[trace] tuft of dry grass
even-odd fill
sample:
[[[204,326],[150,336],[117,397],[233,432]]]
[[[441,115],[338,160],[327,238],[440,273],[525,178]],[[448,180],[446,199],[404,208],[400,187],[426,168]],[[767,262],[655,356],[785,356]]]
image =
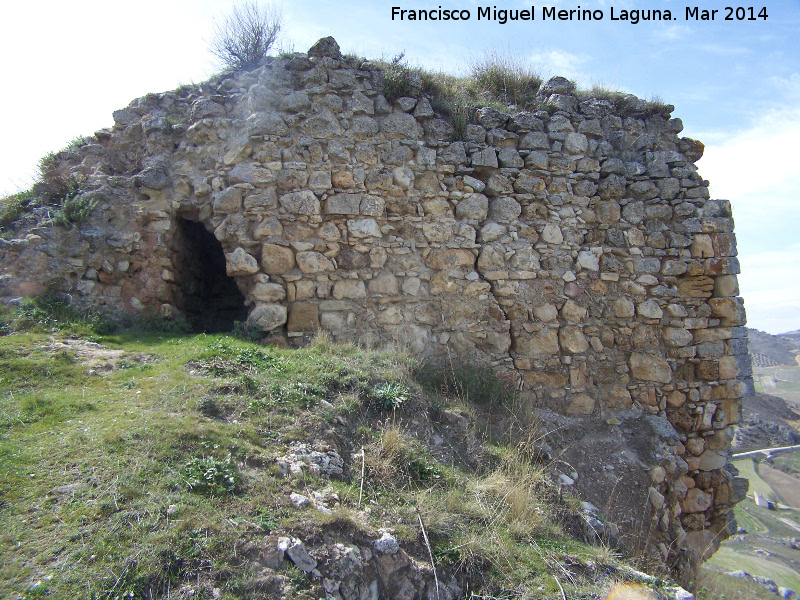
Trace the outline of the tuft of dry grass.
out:
[[[540,72],[519,56],[510,52],[500,52],[496,50],[486,50],[482,55],[472,58],[469,73],[471,80],[471,86],[475,93],[479,97],[488,95],[487,101],[493,100],[506,104],[521,106],[532,103],[542,83]]]

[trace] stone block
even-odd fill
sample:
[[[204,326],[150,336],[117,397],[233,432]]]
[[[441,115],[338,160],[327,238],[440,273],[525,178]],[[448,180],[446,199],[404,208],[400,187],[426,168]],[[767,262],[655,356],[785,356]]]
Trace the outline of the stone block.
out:
[[[264,244],[262,247],[262,254],[261,263],[263,271],[270,275],[281,275],[290,272],[295,266],[295,259],[294,252],[289,248],[275,244]]]
[[[440,270],[465,269],[472,270],[475,264],[476,259],[474,254],[468,250],[460,249],[435,249],[430,252],[425,261],[427,267],[434,270]]]
[[[506,197],[502,197],[494,200],[490,203],[489,215],[495,222],[509,222],[514,221],[518,218],[522,211],[520,204],[512,198]]]
[[[335,283],[333,289],[333,297],[338,300],[345,299],[360,299],[366,297],[366,289],[363,281],[348,279],[346,280],[340,280]]]
[[[549,244],[558,245],[562,244],[564,240],[562,231],[558,225],[554,223],[547,223],[543,229],[540,236],[540,240]]]
[[[713,297],[731,297],[739,295],[738,279],[736,275],[720,275],[714,279]]]
[[[423,134],[423,129],[411,114],[400,112],[396,112],[384,118],[379,126],[386,137],[398,139],[407,139],[411,140],[420,138]]]
[[[635,304],[628,298],[622,297],[615,300],[612,306],[612,311],[614,316],[621,319],[625,319],[632,318],[635,313]]]
[[[613,385],[605,396],[606,402],[606,407],[612,409],[624,409],[630,407],[632,404],[632,398],[630,392],[623,385]]]
[[[255,307],[249,315],[247,320],[248,324],[258,328],[265,332],[271,331],[283,325],[287,319],[287,310],[285,306],[277,304],[257,303]]]
[[[702,381],[715,381],[719,380],[719,360],[706,360],[698,362],[695,366],[695,374],[696,378]]]
[[[489,203],[488,199],[485,195],[478,193],[473,193],[458,202],[455,213],[457,218],[468,220],[482,221],[486,219],[488,212]]]
[[[685,277],[678,280],[678,292],[679,296],[687,298],[710,298],[713,292],[715,283],[713,278],[703,276]]]
[[[229,276],[245,276],[255,274],[260,270],[256,259],[245,251],[243,248],[237,248],[233,252],[225,255],[226,261],[226,271]]]
[[[570,154],[585,154],[588,150],[588,139],[583,133],[573,133],[568,133],[564,140],[563,145],[563,151],[564,151]]]
[[[382,236],[382,233],[375,219],[367,218],[368,219],[352,220],[348,220],[347,223],[348,232],[354,237],[359,238],[363,238],[374,237],[378,238]]]
[[[691,331],[681,328],[665,327],[663,330],[663,338],[666,345],[671,348],[689,346],[693,340],[693,335]]]
[[[288,314],[287,333],[309,332],[313,332],[320,328],[319,313],[319,308],[317,304],[304,302],[296,302],[291,305]]]
[[[556,355],[559,351],[558,334],[556,328],[546,328],[529,336],[521,334],[513,336],[512,350],[520,357],[544,357]]]
[[[567,325],[560,328],[558,334],[559,343],[562,351],[571,354],[577,354],[585,352],[589,349],[590,345],[580,328],[576,326],[571,326]]]
[[[213,208],[215,214],[233,214],[241,212],[242,208],[242,194],[240,189],[233,187],[229,187],[214,195]]]
[[[630,357],[629,362],[632,374],[637,379],[645,381],[652,381],[666,384],[670,382],[672,378],[672,371],[668,362],[661,357],[640,352],[633,352]]]
[[[399,291],[399,287],[397,279],[392,273],[387,272],[383,272],[368,282],[368,290],[371,295],[396,296]]]
[[[280,302],[286,298],[286,291],[282,285],[275,283],[258,283],[251,289],[250,294],[256,301],[267,303],[273,303]]]
[[[535,318],[545,322],[550,322],[555,321],[558,315],[558,309],[554,305],[550,304],[546,304],[532,308],[532,312]]]
[[[746,324],[746,320],[744,306],[742,298],[736,297],[712,298],[708,302],[712,309],[712,315],[720,319],[720,324],[724,326],[738,326]]]
[[[481,151],[476,152],[471,155],[471,163],[474,168],[498,168],[499,164],[498,165],[497,153],[493,147],[489,147]]]
[[[279,198],[279,204],[288,212],[292,214],[303,215],[316,215],[320,214],[320,202],[311,190],[301,190],[303,191],[294,192],[284,195]]]
[[[297,265],[303,273],[312,274],[334,271],[335,267],[327,257],[320,253],[315,251],[305,251],[297,253],[296,257]]]
[[[640,317],[648,319],[660,319],[663,315],[663,311],[657,301],[653,299],[649,299],[637,305],[637,313]]]
[[[571,397],[569,405],[566,410],[566,414],[572,416],[590,416],[594,410],[595,404],[595,399],[591,396],[587,394],[578,394]]]

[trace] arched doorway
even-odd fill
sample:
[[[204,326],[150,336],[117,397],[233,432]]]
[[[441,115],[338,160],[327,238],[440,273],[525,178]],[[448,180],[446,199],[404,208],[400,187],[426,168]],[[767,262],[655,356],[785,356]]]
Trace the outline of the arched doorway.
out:
[[[233,278],[227,275],[225,257],[222,246],[216,238],[202,223],[178,217],[174,241],[175,254],[172,260],[176,270],[176,282],[179,287],[181,297],[177,307],[182,312],[193,329],[198,332],[215,333],[232,331],[235,321],[245,321],[248,313],[245,303],[245,299]]]

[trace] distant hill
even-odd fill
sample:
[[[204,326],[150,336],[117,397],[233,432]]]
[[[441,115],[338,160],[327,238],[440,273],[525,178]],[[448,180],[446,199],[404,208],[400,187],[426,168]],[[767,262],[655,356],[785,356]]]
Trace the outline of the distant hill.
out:
[[[800,414],[789,404],[783,398],[758,391],[754,396],[746,398],[743,405],[742,420],[738,427],[733,446],[738,452],[773,446],[793,445],[800,442],[800,433],[797,429],[797,425],[800,421]],[[800,332],[790,332],[785,334],[773,335],[748,327],[749,351],[754,367],[799,366],[796,358],[800,353]]]
[[[800,434],[792,425],[800,421],[800,415],[788,405],[783,399],[776,396],[758,392],[753,396],[746,399],[743,405],[742,420],[737,429],[733,444],[735,452],[741,452],[763,448],[793,445],[800,443]]]
[[[796,358],[800,352],[800,331],[791,332],[777,336],[748,327],[749,350],[755,367],[761,367],[778,366],[782,365],[793,366],[798,364]]]

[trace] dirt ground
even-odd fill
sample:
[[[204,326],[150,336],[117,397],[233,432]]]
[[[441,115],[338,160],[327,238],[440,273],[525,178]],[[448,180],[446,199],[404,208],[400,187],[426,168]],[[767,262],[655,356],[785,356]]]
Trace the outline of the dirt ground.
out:
[[[800,509],[800,480],[771,467],[764,463],[759,464],[759,473],[763,479],[769,483],[769,484],[778,495],[783,503],[793,508]]]

